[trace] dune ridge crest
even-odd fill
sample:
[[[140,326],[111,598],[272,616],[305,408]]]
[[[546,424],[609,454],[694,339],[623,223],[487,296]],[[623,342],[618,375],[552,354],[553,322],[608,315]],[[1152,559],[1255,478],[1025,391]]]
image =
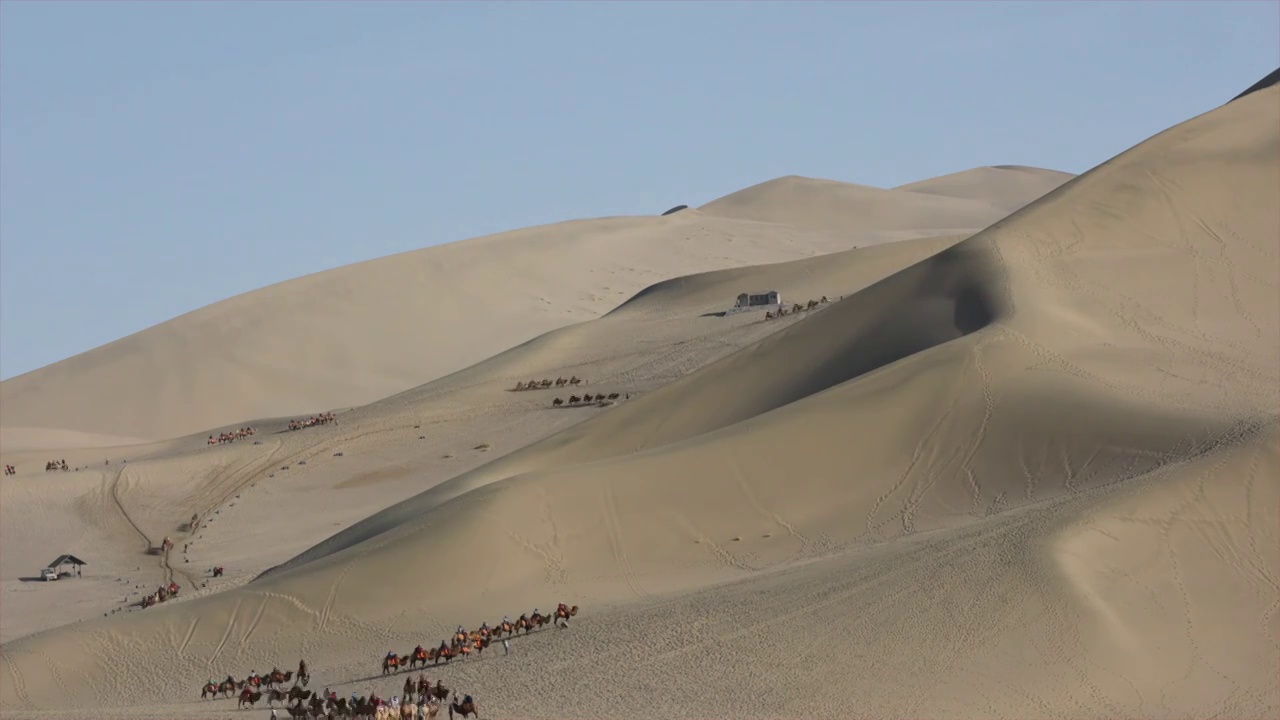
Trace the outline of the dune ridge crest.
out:
[[[218,429],[256,419],[295,416],[367,404],[462,369],[548,331],[597,317],[651,283],[689,273],[783,261],[890,241],[950,233],[975,232],[1043,193],[1048,185],[1037,175],[1012,183],[993,183],[990,192],[972,188],[983,200],[946,201],[876,189],[874,214],[850,215],[840,205],[816,201],[782,243],[776,240],[777,228],[732,216],[717,217],[695,208],[674,215],[599,218],[528,228],[411,251],[304,276],[209,305],[103,346],[0,383],[0,425],[41,427],[158,440]],[[772,212],[740,198],[727,201],[753,219]],[[796,200],[827,191],[809,187],[793,191]],[[1062,174],[1042,170],[1051,185]],[[859,187],[829,181],[829,187]]]

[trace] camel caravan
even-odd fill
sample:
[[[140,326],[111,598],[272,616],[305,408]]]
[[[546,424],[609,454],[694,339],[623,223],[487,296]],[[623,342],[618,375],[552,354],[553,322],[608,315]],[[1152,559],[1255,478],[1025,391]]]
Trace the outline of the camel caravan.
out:
[[[402,696],[393,695],[390,699],[383,699],[375,692],[366,697],[352,693],[350,699],[339,697],[327,688],[323,695],[312,698],[309,705],[304,707],[300,702],[287,709],[294,718],[333,718],[340,717],[369,718],[373,720],[409,720],[413,718],[435,718],[442,704],[452,696],[453,700],[448,705],[450,717],[479,717],[475,701],[469,693],[460,698],[457,690],[450,690],[441,682],[434,684],[421,672],[416,682],[411,678],[406,678]]]
[[[180,587],[177,583],[172,581],[166,586],[160,586],[155,593],[150,594],[144,597],[138,603],[141,608],[148,608],[163,602],[178,595]]]
[[[552,407],[570,406],[579,407],[585,406],[590,404],[601,405],[622,399],[630,399],[630,393],[626,393],[625,396],[617,392],[614,392],[607,395],[601,393],[594,395],[587,393],[580,397],[577,395],[570,395],[567,400],[557,397],[551,403]]]
[[[516,392],[549,388],[554,387],[577,386],[587,382],[575,375],[567,379],[562,377],[558,378],[554,381],[548,378],[540,380],[530,380],[526,382],[517,382],[516,386],[509,391]]]
[[[385,700],[374,693],[366,697],[353,692],[350,698],[341,697],[329,688],[320,693],[304,688],[311,682],[306,660],[300,660],[297,672],[283,672],[275,668],[265,676],[252,672],[242,681],[229,675],[220,683],[211,678],[201,688],[201,700],[238,697],[237,708],[253,708],[264,699],[270,708],[277,702],[283,704],[290,716],[298,720],[315,720],[341,718],[377,720],[406,720],[436,717],[442,705],[448,708],[449,717],[479,717],[474,697],[447,688],[441,680],[433,684],[421,670],[416,679],[406,675],[402,693]],[[552,614],[542,615],[537,608],[513,621],[507,616],[493,628],[484,622],[476,631],[467,631],[460,625],[450,639],[429,650],[420,646],[404,656],[390,651],[381,661],[383,676],[419,666],[433,665],[482,653],[492,642],[550,625],[561,629],[568,628],[570,619],[578,615],[579,607],[560,602]]]
[[[50,461],[46,463],[46,472],[62,471],[65,472],[70,471],[65,459],[58,461]]]
[[[336,417],[333,413],[329,412],[320,414],[304,420],[290,420],[288,427],[288,431],[295,431],[317,426],[321,425],[336,424]]]
[[[264,676],[251,671],[244,680],[237,680],[229,674],[220,684],[211,678],[202,686],[201,699],[230,697],[239,690],[239,700],[238,707],[253,707],[265,694],[269,707],[275,702],[301,702],[312,698],[315,693],[301,689],[311,681],[306,660],[300,660],[296,679],[293,671],[283,672],[276,668]],[[277,686],[288,684],[293,680],[293,687],[287,692],[278,690]]]
[[[830,302],[824,294],[819,300],[810,300],[803,306],[797,303],[792,305],[790,311],[784,307],[780,307],[777,312],[767,311],[765,315],[765,320],[771,320],[811,310]]]
[[[16,468],[12,465],[6,464],[4,467],[4,472],[6,476],[12,475],[16,475]]]
[[[503,635],[514,636],[523,630],[526,634],[549,623],[557,627],[568,628],[569,620],[578,613],[578,606],[569,607],[560,602],[554,614],[543,615],[535,608],[531,614],[522,614],[514,623],[508,616],[492,628],[485,621],[476,631],[467,631],[460,625],[448,641],[442,640],[438,646],[427,650],[421,644],[405,656],[390,651],[381,661],[382,675],[394,674],[404,668],[411,670],[420,664],[425,667],[430,662],[434,667],[442,661],[447,664],[455,659],[463,659],[474,654],[479,657],[492,641],[502,639]]]
[[[217,436],[210,435],[207,441],[207,445],[219,445],[231,443],[244,438],[250,437],[256,434],[256,429],[251,427],[246,427],[237,430],[223,433]]]

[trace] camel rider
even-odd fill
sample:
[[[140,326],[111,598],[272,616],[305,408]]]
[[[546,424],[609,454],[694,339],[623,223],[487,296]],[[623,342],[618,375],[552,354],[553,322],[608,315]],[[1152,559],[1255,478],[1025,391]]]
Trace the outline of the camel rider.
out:
[[[567,608],[565,603],[562,602],[558,604],[557,612],[563,612],[567,614]]]
[[[478,631],[482,634],[486,634],[489,632],[489,628],[487,622],[483,622]]]
[[[503,620],[503,624],[506,625],[510,625],[511,621],[509,620],[509,616],[504,615]]]
[[[473,704],[472,695],[471,697],[469,694],[464,696],[463,703],[464,706]]]
[[[389,651],[386,657],[389,661],[398,659],[397,658],[396,653],[393,651]]]
[[[217,684],[211,677],[208,681],[208,685],[216,688]]]

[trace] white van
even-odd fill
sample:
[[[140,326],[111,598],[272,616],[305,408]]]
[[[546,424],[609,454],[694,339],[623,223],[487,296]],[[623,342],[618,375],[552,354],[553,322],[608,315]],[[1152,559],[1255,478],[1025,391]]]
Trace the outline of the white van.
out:
[[[41,570],[41,576],[42,580],[46,581],[50,581],[57,580],[58,576],[57,572],[51,568],[45,568]]]

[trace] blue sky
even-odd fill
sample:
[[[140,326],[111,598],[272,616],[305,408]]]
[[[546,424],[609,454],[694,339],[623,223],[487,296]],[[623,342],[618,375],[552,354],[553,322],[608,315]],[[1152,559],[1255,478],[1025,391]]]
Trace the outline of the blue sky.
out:
[[[778,175],[799,174],[888,187],[981,165],[1024,164],[1080,173],[1173,124],[1222,104],[1280,64],[1280,2],[779,3],[689,2],[600,3],[292,2],[6,2],[0,3],[0,377],[11,377],[105,343],[207,304],[282,280],[383,255],[520,227],[583,217],[658,213],[679,203],[696,205]]]

